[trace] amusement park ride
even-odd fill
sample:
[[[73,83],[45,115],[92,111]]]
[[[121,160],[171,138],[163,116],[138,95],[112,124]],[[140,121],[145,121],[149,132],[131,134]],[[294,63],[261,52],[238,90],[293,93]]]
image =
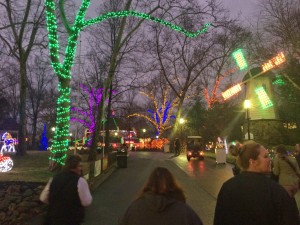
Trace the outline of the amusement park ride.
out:
[[[272,102],[273,97],[272,95],[273,91],[271,79],[272,74],[269,70],[276,68],[285,62],[286,60],[284,53],[281,52],[260,66],[255,68],[249,69],[243,79],[243,81],[232,86],[228,89],[221,93],[222,101],[226,101],[234,96],[240,94],[243,89],[243,83],[246,87],[245,104],[247,101],[246,116],[247,124],[246,122],[247,132],[244,138],[249,140],[254,138],[253,133],[250,133],[250,121],[255,124],[259,123],[265,127],[274,127],[271,129],[275,130],[279,123],[279,119],[277,107]],[[232,54],[240,70],[243,70],[249,68],[246,61],[241,50],[238,50]],[[251,131],[256,132],[256,136],[262,136],[257,133],[258,131],[253,130]]]

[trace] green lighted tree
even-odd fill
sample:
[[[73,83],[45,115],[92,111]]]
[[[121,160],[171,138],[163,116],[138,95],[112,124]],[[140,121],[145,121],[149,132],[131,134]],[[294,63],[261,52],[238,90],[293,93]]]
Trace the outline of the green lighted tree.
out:
[[[90,0],[83,0],[76,15],[73,25],[68,22],[65,14],[64,5],[64,0],[59,0],[59,9],[64,27],[66,28],[68,35],[68,40],[65,52],[65,56],[61,63],[59,54],[60,50],[59,41],[57,32],[58,28],[57,23],[57,17],[55,13],[57,6],[56,1],[52,0],[45,0],[47,25],[48,33],[50,56],[52,66],[54,71],[58,78],[58,91],[59,95],[57,101],[56,128],[51,152],[52,156],[50,157],[51,163],[51,169],[55,169],[57,165],[64,165],[64,161],[66,156],[66,152],[68,148],[68,141],[70,122],[70,93],[71,71],[74,61],[76,50],[77,41],[80,33],[84,28],[111,18],[122,17],[127,17],[129,16],[141,18],[143,20],[150,20],[168,27],[173,30],[180,32],[189,37],[196,37],[206,31],[210,24],[205,24],[203,28],[195,32],[190,32],[169,22],[167,22],[159,18],[154,17],[148,14],[128,10],[104,13],[96,18],[85,20],[85,16],[90,4]],[[104,95],[98,107],[103,110],[104,104],[103,100],[107,96],[107,92],[113,76],[108,76],[103,95]]]

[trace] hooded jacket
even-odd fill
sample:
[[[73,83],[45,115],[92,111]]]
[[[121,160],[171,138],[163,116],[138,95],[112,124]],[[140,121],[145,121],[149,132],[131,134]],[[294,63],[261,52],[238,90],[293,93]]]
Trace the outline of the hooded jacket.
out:
[[[145,193],[142,197],[138,199],[131,203],[122,219],[119,224],[122,225],[204,225],[200,219],[196,213],[185,203],[172,198],[168,198],[164,196],[151,194],[152,193]]]

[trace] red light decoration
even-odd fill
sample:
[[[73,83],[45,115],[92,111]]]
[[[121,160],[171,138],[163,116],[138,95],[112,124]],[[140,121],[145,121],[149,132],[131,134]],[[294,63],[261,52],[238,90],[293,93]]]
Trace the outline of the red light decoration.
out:
[[[240,83],[239,83],[235,85],[226,90],[227,91],[222,92],[222,94],[221,94],[225,101],[226,100],[230,98],[238,93],[242,90],[241,85]]]
[[[286,59],[283,52],[280,52],[278,55],[271,59],[267,62],[262,65],[262,69],[264,73],[265,72],[285,62],[286,60]]]

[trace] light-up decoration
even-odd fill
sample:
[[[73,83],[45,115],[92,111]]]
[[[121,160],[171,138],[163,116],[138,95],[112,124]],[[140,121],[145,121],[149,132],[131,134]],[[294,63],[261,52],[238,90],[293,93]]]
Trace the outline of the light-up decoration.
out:
[[[49,146],[48,145],[47,130],[46,124],[44,124],[44,128],[40,141],[40,149],[41,151],[45,151],[47,150]]]
[[[255,92],[258,96],[258,97],[263,109],[265,109],[273,106],[273,104],[266,92],[264,88],[262,86],[257,88],[256,87]]]
[[[203,28],[195,32],[189,32],[178,26],[147,14],[133,11],[129,11],[109,12],[101,15],[93,19],[85,20],[85,15],[90,5],[90,0],[83,0],[72,25],[72,28],[66,18],[63,6],[57,7],[56,1],[52,0],[45,0],[46,20],[48,33],[49,45],[51,64],[55,73],[57,76],[59,81],[58,86],[58,92],[56,120],[56,127],[53,144],[51,150],[52,156],[48,157],[52,162],[50,166],[53,170],[56,163],[63,165],[65,160],[69,142],[68,143],[70,123],[70,92],[71,70],[73,66],[76,50],[77,41],[80,33],[84,28],[111,18],[131,16],[153,21],[161,24],[173,30],[180,32],[189,37],[195,37],[206,32],[210,24],[206,23]],[[67,31],[69,37],[65,51],[65,57],[61,63],[60,58],[60,50],[58,36],[57,32],[58,28],[57,22],[56,9],[61,9],[62,21]],[[62,5],[65,1],[59,1]]]
[[[4,152],[15,152],[15,146],[14,148],[15,143],[15,139],[13,138],[12,137],[10,133],[6,132],[2,135],[2,137],[3,145],[1,149],[0,154],[2,154]]]
[[[151,118],[156,122],[156,130],[157,128],[156,134],[159,138],[159,135],[161,135],[161,129],[166,130],[166,128],[169,129],[167,123],[170,118],[176,119],[174,118],[177,118],[173,115],[169,115],[170,107],[171,109],[171,103],[167,101],[166,101],[164,105],[164,110],[163,107],[160,108],[155,112],[149,109],[146,111],[149,112],[151,114]],[[165,126],[167,125],[167,127]]]
[[[232,53],[232,57],[234,58],[236,63],[240,69],[241,70],[243,70],[247,68],[248,66],[247,62],[241,49],[240,49],[236,50],[236,51]]]
[[[226,90],[227,91],[222,92],[222,94],[221,94],[225,101],[226,100],[230,98],[238,93],[242,90],[241,86],[242,85],[238,83],[238,84],[235,85]]]
[[[11,170],[13,166],[13,162],[11,158],[7,156],[2,156],[4,155],[0,154],[0,172],[7,172]]]
[[[103,88],[97,88],[99,89],[92,88],[90,89],[85,86],[86,85],[80,84],[80,86],[89,96],[89,109],[88,111],[84,111],[76,107],[71,108],[71,111],[73,111],[80,115],[83,118],[79,118],[71,117],[70,120],[73,121],[80,123],[85,127],[86,127],[89,132],[88,139],[86,139],[89,145],[90,143],[91,145],[91,139],[94,133],[96,124],[96,120],[95,116],[99,114],[98,113],[97,110],[103,95]],[[112,94],[113,94],[117,93],[113,89]],[[117,125],[115,121],[113,117],[114,122],[117,127]]]
[[[90,133],[93,133],[95,128],[96,122],[95,114],[96,116],[97,114],[97,109],[102,97],[103,88],[99,88],[97,89],[93,88],[92,87],[90,91],[85,85],[81,84],[80,83],[80,87],[84,90],[85,90],[88,95],[89,95],[89,109],[87,112],[80,109],[76,107],[70,109],[73,111],[77,113],[83,117],[84,119],[72,117],[70,119],[71,121],[75,121],[80,123],[90,131]]]
[[[175,116],[169,114],[173,113],[172,112],[175,106],[177,106],[178,102],[178,98],[173,101],[174,102],[167,101],[167,96],[169,92],[168,88],[163,91],[163,103],[161,107],[159,107],[159,105],[153,93],[149,94],[144,93],[146,92],[140,92],[147,97],[152,100],[155,108],[154,111],[150,109],[146,111],[151,114],[151,117],[148,116],[143,114],[135,113],[128,116],[128,117],[132,117],[135,116],[144,118],[154,125],[156,129],[156,134],[157,136],[161,136],[165,130],[172,128],[172,126],[170,123],[170,119],[175,119]]]
[[[276,75],[276,80],[272,82],[273,85],[277,85],[282,86],[286,84],[287,83],[283,80],[281,75]]]
[[[286,60],[286,59],[283,52],[280,52],[278,55],[271,59],[267,62],[262,65],[262,69],[264,73],[265,72],[285,62]]]

